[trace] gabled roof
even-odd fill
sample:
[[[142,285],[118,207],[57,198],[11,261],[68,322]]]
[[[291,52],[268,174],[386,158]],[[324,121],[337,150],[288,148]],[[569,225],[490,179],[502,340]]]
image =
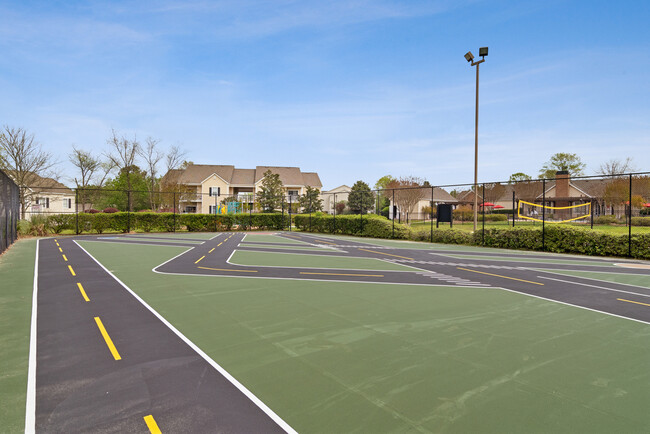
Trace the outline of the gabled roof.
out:
[[[75,194],[73,190],[52,178],[46,177],[42,177],[32,172],[30,172],[25,178],[26,185],[32,192],[39,193],[64,194],[73,195]],[[15,181],[15,174],[11,171],[7,171],[7,174]]]
[[[199,184],[201,183],[214,174],[215,174],[230,184],[234,170],[234,165],[202,165],[192,164],[185,169],[180,177],[178,182],[181,184]]]
[[[348,193],[351,191],[351,187],[350,187],[346,185],[342,185],[340,186],[327,191],[323,191],[322,193],[337,193],[341,192],[344,193]]]
[[[304,172],[302,173],[303,177],[303,183],[304,185],[318,188],[322,188],[322,183],[320,179],[318,174],[314,172]]]
[[[439,187],[433,187],[433,193],[432,197],[434,202],[443,202],[454,203],[459,201],[452,196],[445,190]],[[431,196],[427,196],[429,195],[425,193],[425,197],[422,199],[431,200]]]
[[[260,182],[263,177],[265,172],[269,170],[274,174],[278,174],[283,185],[287,186],[291,186],[304,185],[303,179],[303,175],[298,167],[285,167],[263,166],[257,166],[255,170],[255,183]]]
[[[236,185],[251,185],[255,183],[255,169],[234,169],[233,175],[230,183]]]

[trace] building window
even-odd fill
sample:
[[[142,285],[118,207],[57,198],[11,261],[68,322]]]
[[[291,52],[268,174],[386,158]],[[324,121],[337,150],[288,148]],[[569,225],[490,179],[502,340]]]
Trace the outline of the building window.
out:
[[[47,198],[37,197],[35,203],[36,205],[40,205],[45,209],[49,209],[49,198]]]
[[[297,196],[299,195],[299,191],[297,190],[289,190],[288,192],[289,196]]]
[[[209,187],[209,196],[220,196],[220,187]]]
[[[185,213],[196,213],[197,209],[196,206],[186,206],[185,209]]]
[[[71,209],[72,207],[72,199],[70,198],[66,198],[68,199],[64,199],[64,205],[67,209]]]

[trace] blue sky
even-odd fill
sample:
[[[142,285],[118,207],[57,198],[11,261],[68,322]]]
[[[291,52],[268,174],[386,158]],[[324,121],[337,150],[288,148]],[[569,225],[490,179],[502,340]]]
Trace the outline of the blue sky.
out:
[[[64,179],[75,175],[66,158],[73,144],[100,156],[112,129],[143,139],[149,136],[160,139],[163,146],[180,145],[194,163],[229,164],[244,168],[265,165],[296,166],[319,173],[326,189],[363,179],[372,185],[383,175],[424,177],[435,185],[473,182],[475,70],[462,58],[466,51],[489,45],[490,53],[481,67],[479,146],[479,181],[503,180],[520,171],[534,176],[554,152],[578,153],[592,175],[605,160],[632,157],[638,170],[650,170],[650,1],[400,1],[380,0],[316,1],[146,1],[135,1],[3,1],[0,10],[0,124],[26,128],[60,160]]]

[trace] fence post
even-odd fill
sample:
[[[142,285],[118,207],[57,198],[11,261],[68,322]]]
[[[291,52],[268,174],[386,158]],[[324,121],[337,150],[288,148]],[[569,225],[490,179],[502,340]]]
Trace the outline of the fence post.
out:
[[[252,231],[252,211],[254,204],[254,192],[253,194],[249,196],[249,231]]]
[[[175,234],[176,230],[176,192],[173,192],[173,231]]]
[[[590,204],[590,211],[591,216],[590,217],[590,222],[591,228],[593,231],[594,217],[594,202],[592,197]]]
[[[632,174],[630,174],[629,177],[629,215],[628,248],[628,257],[632,257],[631,249],[632,229]]]
[[[513,188],[512,193],[512,226],[514,229],[515,225],[515,191]],[[517,212],[519,212],[519,207],[517,207]]]
[[[292,196],[290,193],[289,198],[289,207],[288,211],[289,223],[289,230],[291,233],[292,219]]]
[[[392,193],[392,199],[393,199],[391,203],[392,223],[392,238],[395,238],[394,234],[395,232],[395,191],[393,188]]]
[[[545,187],[546,183],[546,179],[543,179],[543,190],[542,211],[542,251],[545,251],[545,205],[545,193],[546,189]]]
[[[336,193],[334,193],[334,213],[333,230],[333,235],[336,231]]]
[[[281,198],[281,202],[282,216],[282,230],[284,230],[285,221],[284,220],[284,197],[282,194]]]
[[[433,243],[433,210],[434,192],[434,188],[432,185],[431,189],[431,193],[430,212],[430,242]]]
[[[214,227],[216,233],[217,231],[217,203],[219,195],[219,191],[216,196],[214,196],[214,206],[213,210],[214,212]]]
[[[483,202],[482,211],[482,245],[485,245],[485,202],[486,204],[485,197],[485,183],[483,183],[482,188],[482,198]]]
[[[310,195],[309,200],[309,231],[311,234],[312,230],[312,222],[311,218],[312,214],[312,200]]]
[[[127,193],[127,233],[130,233],[130,218],[131,198],[131,190],[128,190]]]
[[[76,235],[79,235],[80,231],[79,230],[79,221],[78,210],[79,198],[78,189],[79,188],[75,189],[75,211],[76,231]]]

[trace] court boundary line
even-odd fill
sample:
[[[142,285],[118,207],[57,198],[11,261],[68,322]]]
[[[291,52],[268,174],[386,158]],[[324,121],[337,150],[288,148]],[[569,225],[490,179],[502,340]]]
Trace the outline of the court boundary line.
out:
[[[332,255],[325,255],[311,254],[308,256],[335,257],[350,259],[371,259],[389,263],[393,265],[398,265],[413,269],[418,271],[402,270],[383,270],[369,269],[339,268],[308,267],[302,267],[292,266],[294,267],[278,266],[252,265],[248,265],[231,263],[230,261],[235,252],[238,252],[236,247],[226,261],[226,263],[233,266],[246,267],[278,268],[289,269],[305,269],[340,270],[363,271],[374,271],[411,273],[425,271],[430,271],[402,264],[396,264],[382,258],[373,258],[357,257],[353,256],[351,257]],[[287,254],[300,255],[300,253],[274,252],[268,252],[258,251],[257,253],[276,254]],[[242,251],[245,252],[256,252],[256,251]]]
[[[258,398],[249,390],[222,367],[175,327],[147,303],[138,295],[85,249],[74,240],[72,241],[81,249],[109,275],[133,296],[138,301],[193,350],[207,362],[260,409],[280,427],[288,433],[297,433],[294,429]]]
[[[650,297],[650,294],[645,294],[628,291],[618,289],[610,288],[599,286],[578,282],[574,282],[567,280],[563,280],[549,277],[541,276],[536,276],[539,278],[556,281],[564,283],[568,283],[578,285],[604,290],[629,294],[645,297]]]
[[[28,360],[28,369],[25,414],[25,433],[35,433],[36,392],[37,334],[38,291],[38,285],[39,269],[38,264],[40,253],[40,243],[41,239],[36,239],[36,245],[34,275],[32,301],[32,306],[30,330],[30,340]]]
[[[599,273],[614,274],[624,276],[642,276],[650,278],[650,274],[634,273],[608,272],[595,271],[587,270],[565,269],[549,271],[548,269],[532,267],[528,270],[533,270],[539,272],[543,272],[555,274],[560,275],[566,277],[576,277],[582,279],[594,280],[599,282],[610,283],[635,287],[639,288],[650,289],[650,287],[644,287],[636,285],[624,283],[616,282],[612,282],[604,280],[594,278],[579,276],[569,276],[561,273],[558,271],[577,272],[583,272],[587,273],[592,272]]]

